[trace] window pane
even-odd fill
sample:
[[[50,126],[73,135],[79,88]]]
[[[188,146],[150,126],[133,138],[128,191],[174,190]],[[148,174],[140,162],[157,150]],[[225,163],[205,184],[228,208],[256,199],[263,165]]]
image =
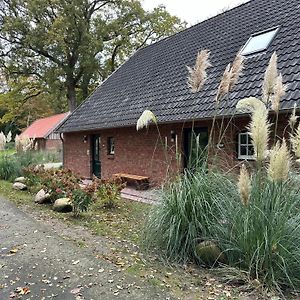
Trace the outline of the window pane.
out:
[[[254,146],[253,145],[249,145],[248,148],[248,156],[254,156]]]
[[[247,134],[240,134],[240,143],[243,144],[248,144]]]
[[[242,156],[246,156],[247,154],[247,146],[240,146],[240,155]]]
[[[250,39],[245,46],[241,53],[243,55],[261,51],[266,49],[271,41],[275,35],[277,31],[277,29],[257,35],[250,38]]]
[[[115,148],[114,139],[113,137],[109,137],[108,140],[108,154],[112,155],[115,154]]]

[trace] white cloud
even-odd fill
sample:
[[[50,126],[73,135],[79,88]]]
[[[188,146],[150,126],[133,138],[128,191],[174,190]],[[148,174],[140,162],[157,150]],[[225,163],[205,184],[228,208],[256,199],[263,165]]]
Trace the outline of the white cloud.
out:
[[[231,8],[240,4],[247,1],[245,0],[206,0],[208,1],[200,0],[144,0],[142,1],[144,9],[150,10],[157,6],[161,4],[165,5],[168,11],[173,15],[175,15],[186,21],[190,24],[194,24],[215,15],[219,13],[226,8]]]

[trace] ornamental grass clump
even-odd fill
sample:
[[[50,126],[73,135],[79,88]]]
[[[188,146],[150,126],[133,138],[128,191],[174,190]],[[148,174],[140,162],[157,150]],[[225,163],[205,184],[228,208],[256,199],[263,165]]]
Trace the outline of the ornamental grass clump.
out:
[[[148,219],[145,230],[145,240],[147,248],[152,248],[157,249],[160,254],[169,259],[181,262],[194,261],[203,263],[197,254],[197,245],[211,237],[211,224],[220,218],[220,212],[224,208],[223,203],[226,199],[232,199],[239,196],[235,193],[234,183],[228,177],[215,172],[207,172],[207,168],[202,168],[192,173],[188,171],[181,175],[174,181],[164,187],[162,195],[162,200],[159,204],[154,206]]]
[[[244,270],[248,272],[249,280],[257,280],[261,285],[272,289],[276,289],[281,292],[287,289],[299,289],[300,285],[300,215],[299,211],[300,203],[300,199],[299,195],[300,191],[299,183],[294,183],[290,180],[280,181],[272,181],[266,176],[262,177],[261,174],[253,174],[251,184],[251,191],[247,206],[242,204],[234,198],[230,199],[228,203],[223,203],[224,206],[219,221],[211,223],[211,231],[213,234],[213,238],[226,257],[228,266]]]

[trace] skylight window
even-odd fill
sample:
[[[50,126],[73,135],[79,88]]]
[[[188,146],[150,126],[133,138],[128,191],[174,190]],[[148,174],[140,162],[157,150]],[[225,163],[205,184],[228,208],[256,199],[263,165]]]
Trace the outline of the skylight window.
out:
[[[247,55],[252,54],[266,50],[275,36],[278,30],[278,28],[274,29],[273,29],[259,33],[252,35],[243,48],[241,52],[242,55]]]

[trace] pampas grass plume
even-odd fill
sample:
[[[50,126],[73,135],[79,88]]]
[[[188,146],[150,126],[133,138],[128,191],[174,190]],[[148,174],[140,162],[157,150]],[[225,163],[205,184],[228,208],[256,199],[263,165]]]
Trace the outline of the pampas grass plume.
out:
[[[294,105],[292,113],[289,119],[289,125],[293,131],[293,129],[294,129],[298,119],[298,115],[297,117],[296,114],[297,105],[295,102]]]
[[[283,81],[281,73],[277,78],[275,83],[274,90],[274,94],[272,97],[272,108],[277,114],[279,111],[281,98],[285,95],[286,89],[286,85],[283,84]]]
[[[251,180],[249,174],[245,165],[243,164],[240,170],[240,173],[238,183],[238,188],[241,200],[244,205],[244,206],[248,206],[249,202],[250,195],[251,191]]]
[[[267,104],[271,95],[275,93],[274,89],[275,87],[278,76],[277,63],[277,55],[275,51],[272,55],[267,68],[265,72],[262,90],[263,96],[263,101]]]
[[[145,110],[139,118],[136,125],[136,130],[139,131],[139,130],[149,126],[150,123],[152,122],[156,124],[157,124],[157,120],[156,117],[153,112],[149,110]]]
[[[238,80],[242,73],[243,67],[244,69],[244,56],[243,56],[240,54],[238,54],[235,59],[232,65],[230,72],[230,79],[229,90],[230,90],[235,86],[238,81]]]
[[[193,93],[199,92],[203,86],[207,78],[207,74],[206,69],[211,65],[209,61],[210,51],[208,50],[202,50],[202,51],[198,53],[196,60],[195,66],[192,68],[188,66],[187,67],[189,72],[188,81],[188,85]]]
[[[230,69],[231,71],[231,66],[232,65],[228,64],[222,76],[221,81],[219,85],[216,98],[216,102],[219,103],[220,99],[224,96],[229,93],[230,84],[231,78],[231,74]]]
[[[299,124],[294,135],[292,135],[291,140],[292,147],[293,151],[298,159],[299,157],[300,159],[300,124]]]
[[[245,112],[249,112],[253,113],[256,110],[262,109],[262,110],[266,108],[264,103],[259,99],[254,97],[249,97],[241,100],[237,103],[236,108],[237,111],[242,113]]]
[[[271,126],[268,120],[268,112],[265,106],[259,106],[258,108],[254,110],[251,117],[251,121],[248,129],[251,136],[252,142],[254,146],[254,150],[256,159],[257,161],[262,162],[265,158],[267,153],[268,147],[269,138],[270,130],[270,126]]]
[[[284,139],[280,146],[280,142],[278,141],[271,151],[270,154],[270,161],[268,169],[268,175],[270,179],[271,180],[275,182],[283,182],[287,180],[288,178],[289,171],[290,167],[290,154],[287,146],[285,141]]]

